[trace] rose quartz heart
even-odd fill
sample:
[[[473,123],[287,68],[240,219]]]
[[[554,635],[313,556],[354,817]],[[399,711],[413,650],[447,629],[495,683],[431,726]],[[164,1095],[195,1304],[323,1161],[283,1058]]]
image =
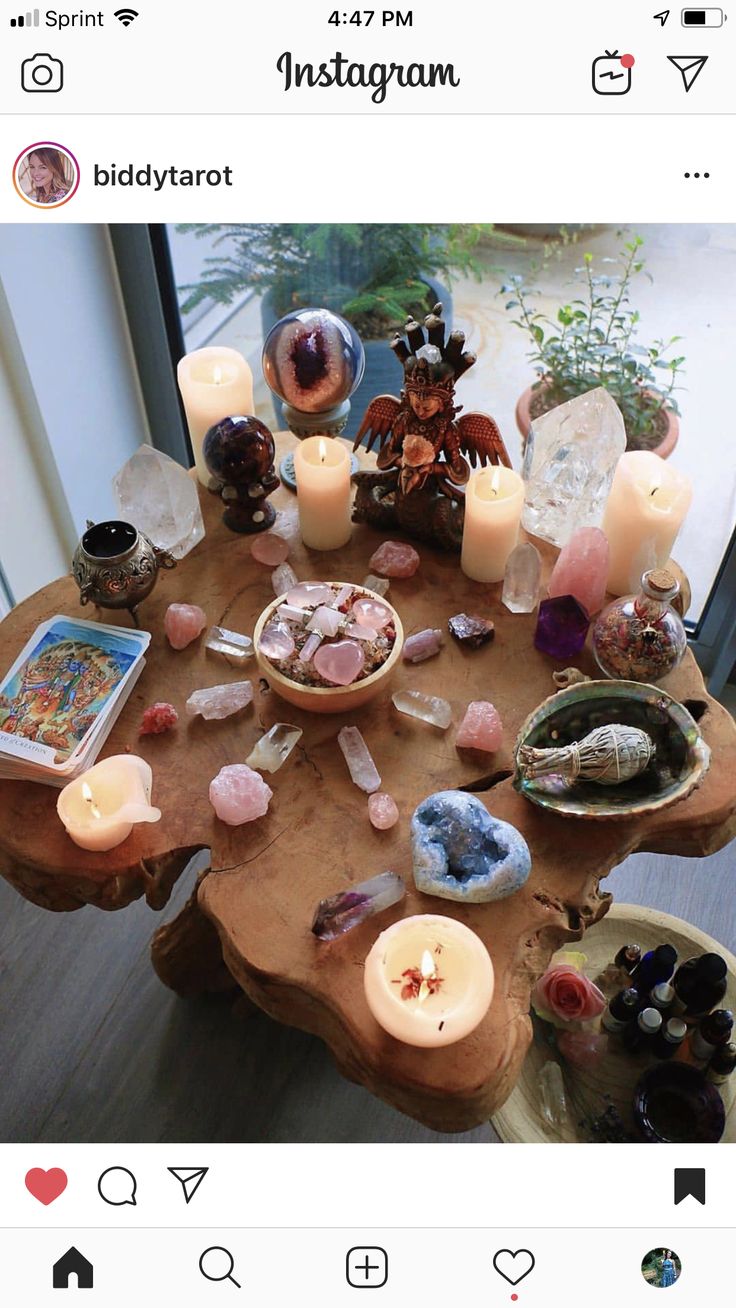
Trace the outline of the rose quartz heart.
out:
[[[352,611],[356,622],[361,625],[379,631],[385,628],[393,619],[393,613],[389,607],[370,598],[360,598],[354,603]]]
[[[263,564],[273,567],[284,562],[289,554],[289,544],[284,538],[274,533],[268,532],[255,538],[251,547],[252,557]]]
[[[335,685],[344,686],[352,684],[362,671],[365,661],[364,653],[360,645],[350,639],[329,644],[324,644],[316,651],[313,661],[314,667],[321,677]]]

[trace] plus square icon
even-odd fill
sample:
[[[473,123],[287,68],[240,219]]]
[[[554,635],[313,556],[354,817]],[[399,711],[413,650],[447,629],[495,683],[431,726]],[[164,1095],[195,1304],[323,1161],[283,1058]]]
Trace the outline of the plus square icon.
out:
[[[386,1251],[379,1247],[369,1247],[359,1246],[351,1248],[348,1252],[346,1260],[346,1273],[348,1284],[355,1288],[380,1288],[387,1284],[388,1276],[388,1257]]]

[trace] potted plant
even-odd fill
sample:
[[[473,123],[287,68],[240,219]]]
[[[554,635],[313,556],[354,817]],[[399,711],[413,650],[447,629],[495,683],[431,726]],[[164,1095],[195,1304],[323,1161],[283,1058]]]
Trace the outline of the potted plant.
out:
[[[517,425],[525,442],[532,419],[560,404],[598,386],[605,386],[621,410],[627,435],[627,449],[646,449],[667,458],[675,447],[679,433],[679,411],[674,392],[685,358],[670,352],[680,339],[679,335],[644,346],[635,340],[641,315],[630,304],[632,283],[644,270],[640,237],[635,237],[622,249],[619,261],[603,259],[601,263],[615,265],[609,270],[597,271],[593,254],[584,253],[582,266],[575,273],[584,293],[560,306],[554,319],[534,309],[533,300],[541,292],[530,286],[522,275],[511,276],[500,290],[507,298],[506,309],[516,315],[512,321],[530,336],[530,356],[539,379],[521,395],[516,408]]]
[[[182,313],[192,312],[205,298],[228,305],[247,289],[263,293],[262,316],[264,338],[278,319],[292,309],[314,305],[324,306],[346,317],[358,330],[366,348],[366,373],[352,401],[351,420],[346,435],[356,431],[365,407],[377,393],[398,391],[402,381],[401,369],[386,343],[393,331],[402,328],[408,316],[424,317],[439,300],[443,303],[445,322],[452,328],[451,295],[438,279],[449,282],[454,274],[480,275],[474,255],[476,245],[491,228],[483,224],[264,224],[184,224],[178,229],[214,239],[215,252],[198,284],[183,286]]]

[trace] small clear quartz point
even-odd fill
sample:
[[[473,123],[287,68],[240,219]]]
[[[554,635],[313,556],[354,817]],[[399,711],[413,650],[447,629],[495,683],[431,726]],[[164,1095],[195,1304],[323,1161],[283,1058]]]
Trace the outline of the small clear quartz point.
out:
[[[246,761],[247,765],[252,768],[272,773],[278,771],[285,762],[303,735],[302,729],[290,724],[282,723],[275,723],[256,743]]]
[[[449,727],[452,719],[452,711],[449,702],[441,698],[427,695],[415,690],[396,691],[391,698],[397,710],[407,715],[429,723],[445,730]]]
[[[254,645],[251,637],[215,625],[211,627],[206,640],[206,648],[212,651],[229,657],[238,661],[246,661],[254,655]]]

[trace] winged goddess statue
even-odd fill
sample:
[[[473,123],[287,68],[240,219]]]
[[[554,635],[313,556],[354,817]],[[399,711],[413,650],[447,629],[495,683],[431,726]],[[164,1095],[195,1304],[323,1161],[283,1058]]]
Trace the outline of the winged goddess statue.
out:
[[[473,467],[495,464],[512,465],[497,423],[485,413],[473,412],[459,416],[462,406],[455,406],[455,383],[476,361],[476,355],[465,351],[465,334],[454,330],[447,339],[441,304],[437,304],[421,325],[409,318],[403,333],[397,333],[390,345],[404,369],[404,385],[400,397],[379,394],[368,406],[354,444],[355,450],[367,436],[366,447],[370,451],[378,442],[377,473],[360,472],[353,475],[357,488],[353,517],[356,522],[367,522],[384,529],[397,525],[418,538],[429,539],[448,550],[460,550],[464,510],[464,486]]]

